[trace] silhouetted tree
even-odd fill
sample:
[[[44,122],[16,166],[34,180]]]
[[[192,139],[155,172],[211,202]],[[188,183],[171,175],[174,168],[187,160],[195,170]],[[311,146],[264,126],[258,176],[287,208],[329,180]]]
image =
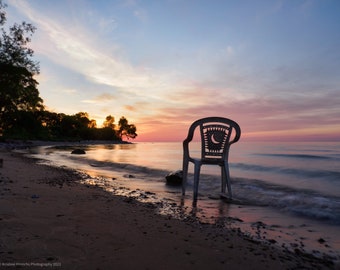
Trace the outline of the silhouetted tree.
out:
[[[14,123],[4,131],[4,135],[7,137],[14,139],[43,139],[47,136],[47,132],[46,134],[43,126],[42,126],[40,121],[37,117],[37,116],[36,112],[29,111],[25,111],[21,110],[23,111],[18,111],[16,114],[16,119]]]
[[[76,129],[78,130],[78,134],[77,135],[82,139],[88,140],[93,139],[94,135],[93,128],[93,126],[96,126],[96,121],[94,120],[90,120],[89,117],[88,113],[84,112],[80,112],[74,115],[75,116],[76,124],[77,122]]]
[[[95,129],[95,139],[99,140],[116,141],[121,141],[120,138],[117,137],[116,131],[108,127],[103,127],[105,128],[99,128]]]
[[[137,130],[135,125],[133,124],[129,124],[127,119],[125,117],[121,117],[118,123],[118,137],[122,139],[124,135],[127,139],[131,138],[133,139],[137,137],[137,135],[136,130]]]
[[[113,116],[109,115],[105,118],[107,119],[103,122],[103,127],[105,128],[109,128],[114,130],[115,128],[115,123],[114,125],[115,119]]]
[[[47,111],[43,110],[45,111],[40,111],[38,114],[38,118],[44,130],[45,138],[45,139],[50,140],[57,140],[61,138],[62,136],[61,125],[61,121],[64,114],[56,113]]]
[[[11,129],[15,127],[23,114],[22,111],[28,111],[32,112],[43,109],[43,100],[41,99],[37,88],[38,83],[33,76],[39,73],[39,64],[31,59],[33,55],[33,50],[27,47],[31,36],[35,30],[34,26],[25,22],[19,24],[15,24],[9,28],[8,34],[4,27],[6,20],[6,14],[4,10],[6,5],[0,0],[0,30],[1,34],[0,39],[0,122],[0,135],[7,129]]]

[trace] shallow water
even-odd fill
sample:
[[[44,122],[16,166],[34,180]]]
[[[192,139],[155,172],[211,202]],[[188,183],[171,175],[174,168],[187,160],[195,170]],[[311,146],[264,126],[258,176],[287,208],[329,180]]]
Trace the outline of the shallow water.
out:
[[[293,144],[253,143],[241,143],[232,146],[230,157],[230,168],[232,179],[234,197],[253,205],[262,206],[270,206],[279,210],[292,213],[333,224],[340,224],[340,145],[336,143],[297,143]],[[80,168],[87,171],[111,171],[111,168],[124,167],[135,173],[147,172],[161,181],[167,173],[181,169],[182,159],[182,149],[180,143],[137,143],[139,144],[98,145],[82,146],[86,151],[87,155],[81,156],[70,155],[71,147],[54,147],[37,149],[36,155],[40,153],[41,157],[63,165],[69,164],[73,167]],[[213,196],[220,188],[220,168],[216,166],[203,166],[199,192],[206,196]],[[198,143],[191,149],[194,154],[199,154]],[[192,189],[192,179],[189,179],[188,191]],[[149,179],[149,186],[153,185],[155,180]],[[193,171],[192,165],[188,170]]]
[[[192,206],[192,174],[189,178],[186,196],[182,197],[180,187],[165,186],[165,174],[181,169],[182,159],[182,143],[149,143],[98,145],[81,145],[66,147],[39,147],[31,150],[31,154],[58,166],[64,166],[83,171],[96,178],[88,180],[126,196],[143,198],[147,201],[160,201],[164,203],[161,211],[165,214],[194,216],[205,222],[218,222],[232,228],[240,228],[244,232],[261,239],[266,239],[291,249],[299,248],[311,252],[317,255],[323,253],[336,257],[340,248],[340,165],[340,143],[247,143],[241,142],[232,146],[229,160],[234,200],[232,204],[219,198],[220,184],[220,169],[216,166],[203,166],[197,205]],[[84,148],[87,155],[70,155],[73,148]],[[196,155],[200,153],[198,144],[192,144],[190,151]],[[189,166],[189,171],[193,172],[193,167]]]

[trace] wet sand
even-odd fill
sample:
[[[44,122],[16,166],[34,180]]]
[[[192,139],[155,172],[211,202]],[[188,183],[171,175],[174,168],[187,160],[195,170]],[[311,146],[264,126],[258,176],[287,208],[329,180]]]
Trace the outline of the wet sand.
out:
[[[15,266],[25,269],[48,269],[52,268],[63,269],[338,269],[339,266],[326,259],[319,259],[307,254],[280,249],[277,245],[255,241],[245,236],[236,229],[227,230],[216,225],[203,224],[194,220],[179,220],[169,216],[158,215],[157,205],[139,202],[131,197],[114,195],[94,185],[81,184],[85,176],[74,171],[37,164],[35,160],[26,158],[12,152],[0,150],[0,159],[4,160],[0,173],[0,266],[5,269]]]

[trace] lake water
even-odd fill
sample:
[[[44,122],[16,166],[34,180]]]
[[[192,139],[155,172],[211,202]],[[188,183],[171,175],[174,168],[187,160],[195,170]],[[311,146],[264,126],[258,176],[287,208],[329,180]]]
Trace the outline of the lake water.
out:
[[[245,142],[241,141],[231,146],[229,162],[232,181],[233,198],[240,203],[230,204],[219,199],[220,185],[220,168],[216,166],[203,166],[201,173],[198,202],[194,209],[191,204],[193,175],[189,174],[187,192],[183,202],[180,187],[172,187],[165,184],[165,174],[181,169],[182,163],[182,143],[136,143],[132,144],[80,145],[65,147],[38,147],[31,154],[58,166],[65,166],[80,170],[98,178],[97,184],[105,178],[105,186],[108,190],[110,186],[119,185],[128,188],[129,192],[122,195],[133,195],[133,190],[142,190],[154,194],[157,199],[186,207],[186,211],[192,213],[204,221],[224,218],[232,216],[236,220],[242,220],[236,225],[253,234],[256,230],[254,224],[260,221],[278,229],[270,229],[272,238],[278,240],[291,238],[290,241],[298,241],[297,237],[304,239],[304,249],[309,239],[310,250],[334,253],[340,246],[340,143],[323,142],[313,143],[265,143]],[[71,155],[72,148],[82,148],[86,151],[86,155]],[[199,155],[199,143],[193,143],[190,148],[191,153]],[[193,166],[189,165],[189,172],[193,173]],[[327,246],[323,243],[320,239],[327,241]],[[316,230],[318,234],[313,235]]]

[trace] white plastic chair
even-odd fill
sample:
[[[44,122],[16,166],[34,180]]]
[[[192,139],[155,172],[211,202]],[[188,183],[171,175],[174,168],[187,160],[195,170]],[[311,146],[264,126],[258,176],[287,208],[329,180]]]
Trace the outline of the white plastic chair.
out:
[[[197,200],[199,181],[200,169],[203,164],[212,165],[217,165],[221,166],[221,177],[222,183],[221,192],[225,195],[226,185],[228,188],[229,197],[232,198],[232,194],[230,182],[230,178],[228,161],[230,145],[236,142],[240,139],[241,131],[239,125],[232,120],[221,117],[207,117],[196,121],[190,126],[187,137],[183,142],[183,171],[182,194],[185,195],[189,162],[194,163],[194,187],[193,189],[194,193],[193,200]],[[194,158],[190,156],[189,149],[189,143],[192,141],[196,128],[199,128],[201,143],[201,158]]]

